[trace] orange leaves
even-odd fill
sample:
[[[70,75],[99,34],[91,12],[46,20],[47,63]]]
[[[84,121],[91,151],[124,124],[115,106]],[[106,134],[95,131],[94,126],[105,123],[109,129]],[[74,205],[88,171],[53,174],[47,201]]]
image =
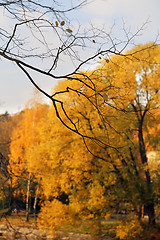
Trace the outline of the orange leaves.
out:
[[[74,219],[73,215],[72,214],[72,209],[68,208],[70,207],[66,205],[55,199],[56,200],[46,202],[45,205],[42,206],[41,212],[39,215],[38,222],[38,226],[39,224],[40,228],[48,228],[54,235],[56,230],[65,225],[71,225]]]
[[[95,211],[100,211],[100,210],[105,208],[106,206],[106,200],[105,191],[105,187],[100,184],[99,181],[94,181],[90,186],[89,190],[90,194],[89,193],[88,208],[92,211],[90,212]]]
[[[33,150],[34,146],[38,144],[39,142],[39,136],[37,127],[41,120],[45,115],[47,108],[45,105],[40,105],[36,108],[25,109],[24,114],[23,112],[22,118],[19,122],[18,126],[15,128],[12,134],[12,140],[10,148],[9,164],[9,168],[13,181],[14,184],[17,185],[21,182],[25,181],[26,178],[27,180],[27,173],[30,172],[35,173],[34,170],[32,163],[34,162]]]

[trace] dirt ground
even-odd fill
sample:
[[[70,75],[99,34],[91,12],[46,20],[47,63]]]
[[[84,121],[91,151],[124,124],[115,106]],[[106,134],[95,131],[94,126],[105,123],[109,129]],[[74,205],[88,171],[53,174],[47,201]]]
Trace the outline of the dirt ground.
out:
[[[24,227],[10,226],[4,225],[0,225],[0,240],[4,239],[11,240],[19,239],[20,240],[95,240],[95,238],[93,238],[88,234],[81,234],[69,233],[57,232],[55,236],[54,237],[48,234],[48,232],[41,232],[40,230],[33,228]],[[109,237],[104,237],[100,238],[97,238],[97,240],[113,240],[113,238]]]

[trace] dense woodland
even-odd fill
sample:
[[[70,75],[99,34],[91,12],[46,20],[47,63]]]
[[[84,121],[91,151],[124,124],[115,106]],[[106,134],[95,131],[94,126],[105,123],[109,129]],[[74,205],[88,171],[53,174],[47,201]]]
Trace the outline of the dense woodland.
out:
[[[92,220],[96,230],[100,232],[102,219],[107,219],[118,211],[126,211],[126,223],[130,222],[133,234],[132,236],[137,236],[141,234],[143,227],[142,221],[144,213],[148,216],[148,225],[155,225],[159,213],[160,185],[160,169],[158,159],[150,164],[146,153],[151,151],[160,152],[159,138],[160,128],[159,118],[160,114],[159,106],[160,100],[160,83],[159,79],[160,73],[160,46],[150,43],[143,45],[139,45],[127,52],[125,57],[115,56],[105,59],[100,59],[99,65],[93,70],[74,75],[69,79],[60,81],[53,91],[57,93],[57,113],[52,105],[49,106],[36,99],[20,113],[13,116],[6,114],[0,116],[0,129],[1,177],[0,181],[1,187],[0,208],[14,208],[26,210],[26,220],[29,221],[29,212],[34,213],[39,226],[49,228],[53,231],[58,229],[63,225],[70,225],[79,224],[80,220]],[[117,236],[124,238],[126,226],[124,221],[117,230]]]

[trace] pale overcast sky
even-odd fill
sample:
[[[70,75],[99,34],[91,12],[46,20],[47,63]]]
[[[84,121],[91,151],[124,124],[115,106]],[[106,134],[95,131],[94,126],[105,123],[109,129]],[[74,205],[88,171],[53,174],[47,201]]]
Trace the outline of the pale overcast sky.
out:
[[[126,26],[131,28],[131,31],[134,31],[140,27],[148,19],[149,23],[144,30],[142,35],[136,39],[136,43],[145,43],[149,41],[154,41],[157,35],[160,30],[160,13],[160,0],[95,0],[93,1],[91,0],[90,3],[78,12],[76,12],[76,16],[73,16],[78,20],[80,24],[84,26],[92,23],[99,27],[105,23],[109,28],[115,23],[115,33],[120,39],[121,30],[123,26],[123,22],[125,22]],[[26,77],[24,75],[15,65],[3,59],[0,62],[0,68],[1,72],[0,79],[0,113],[4,113],[6,110],[10,113],[14,113],[19,111],[23,109],[26,103],[29,99],[33,97],[33,87]],[[42,87],[49,92],[54,87],[54,82],[50,80],[40,82]],[[2,15],[0,15],[1,23],[6,23]]]

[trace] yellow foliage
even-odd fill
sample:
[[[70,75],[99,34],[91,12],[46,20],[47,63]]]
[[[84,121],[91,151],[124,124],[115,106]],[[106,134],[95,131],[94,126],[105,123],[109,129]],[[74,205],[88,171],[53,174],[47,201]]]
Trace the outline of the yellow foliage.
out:
[[[49,228],[53,231],[65,224],[72,224],[76,214],[81,219],[87,219],[92,218],[96,222],[103,217],[108,217],[113,208],[121,202],[121,199],[129,199],[131,207],[141,203],[144,197],[141,193],[147,191],[146,183],[144,173],[149,170],[147,164],[141,164],[139,150],[138,133],[139,120],[137,116],[141,117],[145,110],[147,118],[144,122],[143,128],[145,139],[147,146],[152,146],[156,130],[151,132],[150,114],[153,113],[153,108],[159,107],[159,98],[160,81],[157,80],[160,73],[160,69],[157,63],[159,60],[159,47],[150,48],[150,44],[142,46],[137,46],[132,50],[127,52],[127,57],[117,56],[112,57],[110,61],[106,60],[102,60],[99,66],[96,70],[85,72],[80,72],[72,76],[70,80],[66,80],[60,81],[54,90],[53,96],[58,100],[56,107],[60,117],[64,125],[59,121],[52,107],[47,109],[39,104],[25,110],[23,118],[18,127],[13,134],[13,141],[11,145],[10,165],[11,167],[10,171],[13,175],[13,185],[17,186],[19,177],[26,178],[26,173],[30,172],[36,179],[41,179],[40,184],[41,191],[44,203],[39,216],[39,224],[43,227]],[[137,219],[133,218],[128,223],[122,222],[117,229],[117,236],[122,239],[138,236],[142,230],[141,226]],[[64,193],[67,199],[60,200]],[[148,134],[153,137],[147,139]],[[138,111],[133,111],[135,106]],[[63,21],[60,25],[64,25]]]
[[[102,211],[103,211],[103,210],[106,206],[106,200],[105,191],[105,187],[100,185],[101,184],[97,181],[94,182],[94,183],[90,185],[89,193],[88,208],[89,210],[90,208],[91,212]]]
[[[39,213],[38,224],[41,229],[48,229],[54,234],[56,230],[65,225],[72,225],[74,222],[74,218],[71,210],[68,205],[63,204],[59,201],[58,200],[54,200],[51,202],[45,202],[45,203],[42,207],[40,215]]]
[[[39,142],[38,126],[43,117],[45,117],[45,113],[48,111],[48,107],[45,105],[37,103],[34,103],[34,107],[30,108],[26,108],[23,113],[21,119],[18,124],[18,125],[14,130],[12,134],[11,140],[9,160],[9,164],[8,168],[10,173],[12,177],[12,183],[15,190],[14,195],[15,193],[17,197],[19,196],[19,192],[25,195],[26,187],[26,181],[28,178],[28,172],[35,173],[34,169],[32,167],[33,158],[33,154],[32,154],[34,146],[38,144]],[[19,190],[16,188],[20,188]]]
[[[140,222],[137,218],[137,216],[133,214],[132,216],[126,217],[128,218],[123,220],[125,221],[121,221],[117,227],[116,230],[116,237],[120,238],[121,239],[125,239],[130,240],[128,239],[133,239],[141,237],[143,232],[143,228]]]

